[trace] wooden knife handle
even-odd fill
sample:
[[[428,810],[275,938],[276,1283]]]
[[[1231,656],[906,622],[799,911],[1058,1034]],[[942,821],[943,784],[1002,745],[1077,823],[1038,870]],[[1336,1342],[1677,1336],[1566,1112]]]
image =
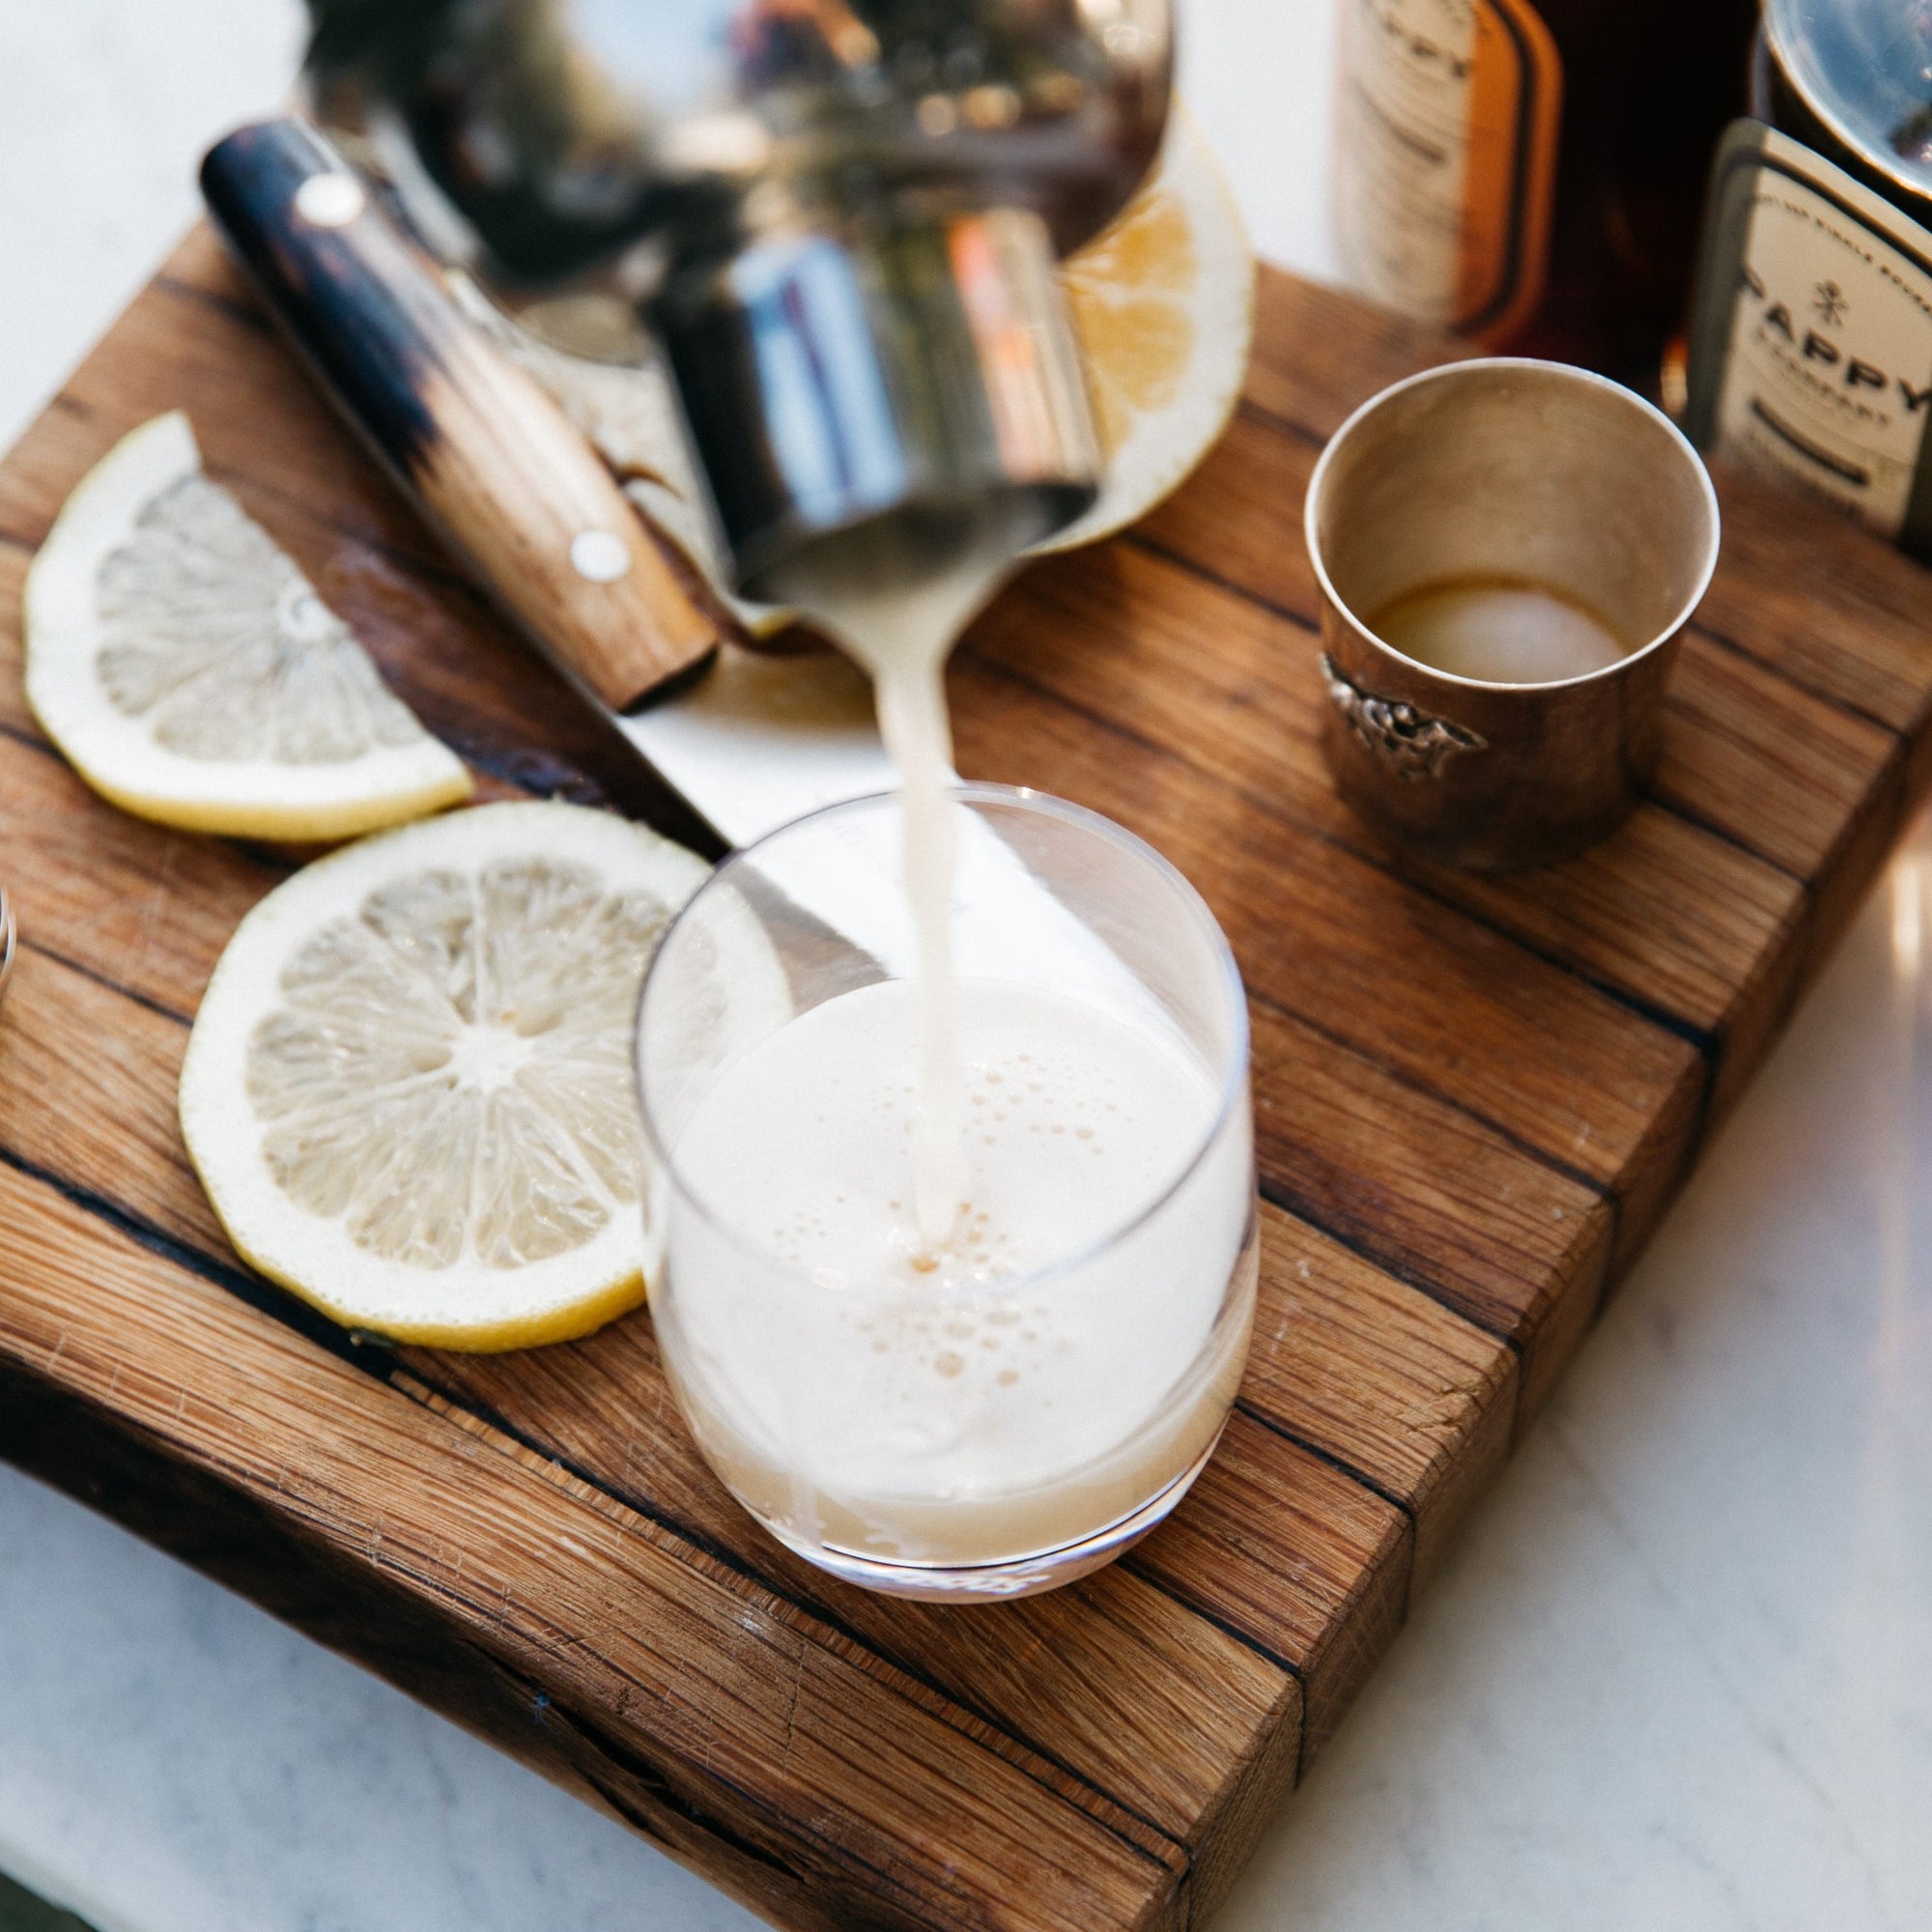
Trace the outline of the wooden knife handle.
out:
[[[362,183],[308,126],[286,118],[240,129],[211,150],[200,173],[206,202],[239,261],[343,413],[440,532],[536,642],[612,711],[633,710],[701,663],[719,642],[717,626],[691,594],[589,444],[541,387],[462,314],[434,266],[373,203]]]

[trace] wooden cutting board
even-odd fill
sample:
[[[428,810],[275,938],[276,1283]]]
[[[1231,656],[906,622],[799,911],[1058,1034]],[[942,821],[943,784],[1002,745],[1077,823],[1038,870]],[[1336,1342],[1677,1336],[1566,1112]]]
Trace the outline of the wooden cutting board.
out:
[[[977,628],[952,675],[963,770],[1061,791],[1133,826],[1189,872],[1233,936],[1252,994],[1265,1242],[1254,1362],[1221,1453],[1175,1519],[1112,1571],[1014,1606],[948,1610],[895,1604],[834,1584],[759,1534],[698,1462],[668,1397],[644,1312],[582,1344],[492,1359],[360,1347],[245,1271],[228,1248],[185,1163],[173,1103],[186,1030],[213,960],[243,911],[288,871],[286,855],[157,830],[99,803],[44,743],[21,700],[17,601],[26,565],[71,483],[127,428],[185,405],[212,465],[368,641],[404,696],[503,794],[555,792],[639,810],[649,799],[624,746],[501,630],[328,416],[202,232],[195,233],[0,467],[0,873],[17,898],[23,955],[0,1022],[0,1451],[172,1548],[611,1810],[783,1925],[1097,1931],[1199,1924],[1338,1719],[1677,1188],[1873,874],[1928,768],[1928,578],[1893,552],[1805,507],[1727,485],[1725,559],[1674,681],[1666,757],[1651,802],[1605,846],[1541,876],[1496,882],[1403,865],[1336,804],[1319,760],[1314,590],[1299,537],[1300,497],[1321,441],[1361,397],[1449,347],[1341,297],[1265,273],[1257,354],[1240,414],[1196,479],[1131,536],[1032,571]]]

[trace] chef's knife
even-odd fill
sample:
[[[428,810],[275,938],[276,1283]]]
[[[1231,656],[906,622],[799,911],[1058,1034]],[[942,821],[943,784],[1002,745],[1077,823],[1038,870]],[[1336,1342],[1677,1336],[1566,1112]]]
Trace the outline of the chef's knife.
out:
[[[818,807],[893,788],[894,778],[872,723],[869,685],[837,653],[774,654],[746,648],[683,559],[654,534],[558,405],[461,310],[439,269],[377,205],[359,177],[306,124],[287,118],[239,129],[209,152],[200,180],[212,214],[244,271],[335,405],[410,498],[526,634],[613,721],[658,773],[733,847]]]

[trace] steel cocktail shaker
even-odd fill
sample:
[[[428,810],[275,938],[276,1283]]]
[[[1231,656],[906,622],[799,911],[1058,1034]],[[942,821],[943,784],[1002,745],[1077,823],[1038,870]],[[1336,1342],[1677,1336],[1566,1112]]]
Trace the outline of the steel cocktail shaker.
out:
[[[1169,98],[1171,44],[1166,0],[314,0],[309,83],[316,116],[351,156],[381,178],[418,234],[509,300],[594,287],[636,304],[663,341],[741,587],[754,594],[808,551],[866,529],[868,556],[899,559],[908,578],[941,571],[965,543],[1025,545],[1076,516],[1093,497],[1100,464],[1078,356],[1052,271],[1057,258],[1095,233],[1127,200],[1158,147]]]

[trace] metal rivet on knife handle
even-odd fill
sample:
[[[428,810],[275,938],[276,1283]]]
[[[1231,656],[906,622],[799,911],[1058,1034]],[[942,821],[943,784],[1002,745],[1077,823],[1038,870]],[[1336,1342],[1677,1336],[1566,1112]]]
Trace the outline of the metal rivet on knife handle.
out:
[[[571,541],[569,552],[570,561],[579,576],[591,582],[608,583],[617,582],[628,573],[631,563],[630,554],[620,535],[601,527],[581,530]]]
[[[718,627],[691,594],[589,444],[542,388],[462,315],[435,269],[372,204],[350,210],[340,183],[361,197],[360,185],[314,131],[290,120],[242,129],[213,148],[202,168],[203,193],[230,246],[339,408],[427,517],[533,639],[609,708],[626,712],[699,663],[719,642]]]
[[[295,197],[295,212],[312,226],[330,229],[346,227],[365,211],[367,197],[359,183],[352,176],[343,172],[324,172],[303,181]]]

